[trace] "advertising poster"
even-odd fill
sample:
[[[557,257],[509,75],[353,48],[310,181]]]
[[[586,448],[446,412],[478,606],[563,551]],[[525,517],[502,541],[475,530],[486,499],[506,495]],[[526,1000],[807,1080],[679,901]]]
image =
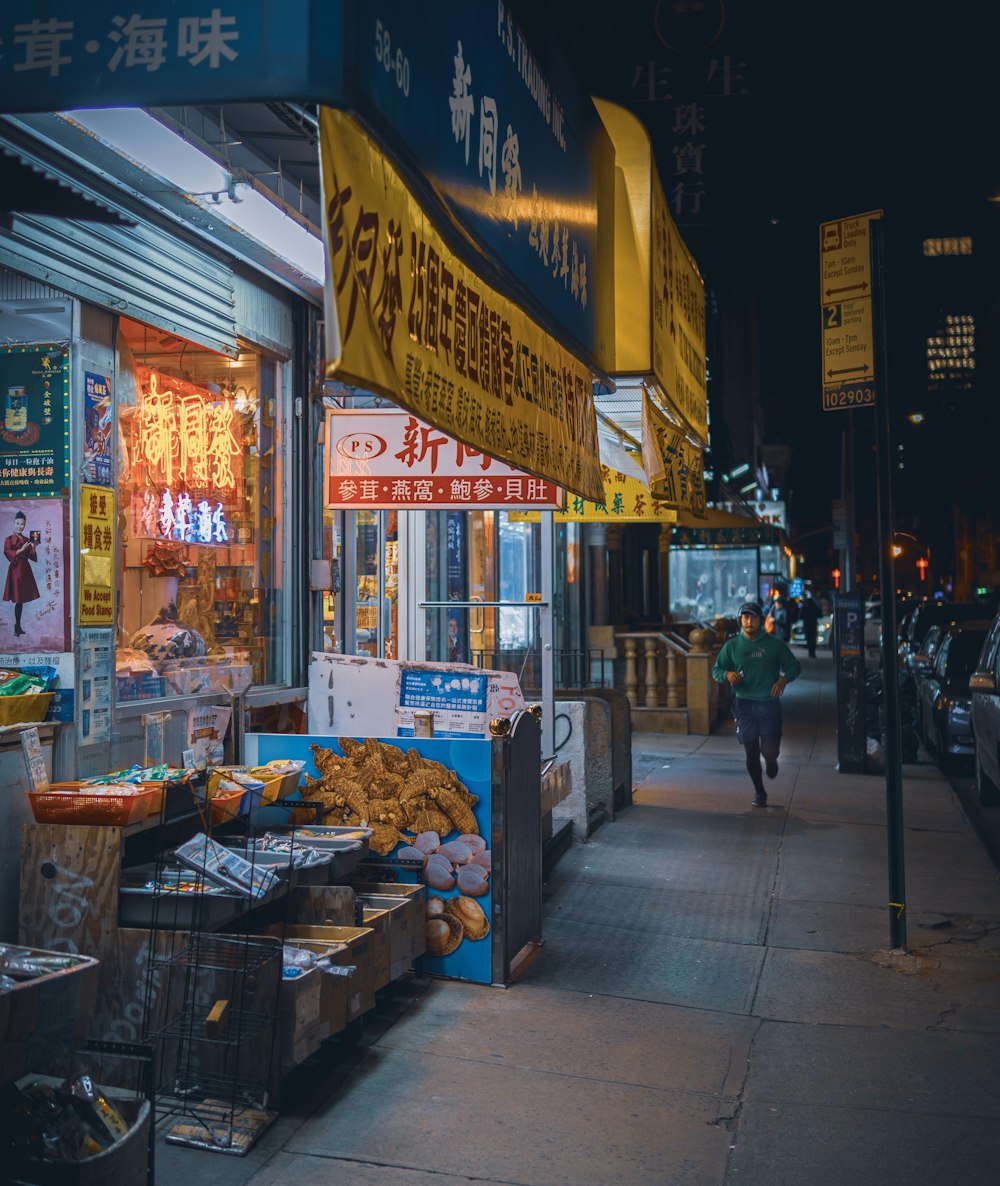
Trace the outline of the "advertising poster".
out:
[[[232,708],[209,705],[202,705],[188,710],[187,745],[183,755],[185,768],[199,770],[222,764],[225,759],[224,741],[232,718]]]
[[[60,345],[45,346],[0,346],[0,499],[60,495],[69,486],[69,437],[67,421],[69,371],[68,348]]]
[[[112,682],[114,670],[114,631],[103,629],[80,629],[80,657],[81,679],[79,725],[79,744],[84,746],[107,742],[111,739]]]
[[[106,487],[112,486],[112,440],[113,414],[110,377],[84,371],[85,420],[84,427],[84,475],[86,480],[96,485]]]
[[[405,670],[401,672],[399,703],[396,712],[397,736],[410,737],[414,735],[413,713],[418,710],[432,713],[434,736],[447,738],[484,736],[487,726],[487,695],[489,681],[485,672],[480,674],[442,670]]]
[[[351,745],[351,739],[306,735],[247,734],[247,760],[254,765],[277,759],[305,760],[304,774],[323,783],[319,788],[313,783],[305,793],[312,800],[338,791],[338,777],[362,788],[375,783],[384,788],[379,772],[405,761],[411,788],[429,774],[439,775],[457,794],[448,798],[446,817],[441,796],[429,809],[419,796],[399,796],[409,818],[400,827],[401,840],[385,853],[372,852],[360,867],[367,881],[412,883],[418,880],[417,865],[399,859],[399,852],[419,841],[426,856],[420,876],[426,887],[426,930],[427,950],[421,961],[425,973],[487,984],[492,982],[491,931],[493,893],[491,815],[491,740],[367,738],[362,745]],[[328,751],[339,756],[350,750],[349,760],[323,776],[314,763]],[[430,810],[438,816],[439,831],[422,827],[431,821]]]
[[[424,664],[313,652],[309,668],[308,720],[311,734],[350,735],[363,728],[367,736],[407,735],[396,731],[409,726],[412,734],[412,713],[417,710],[434,712],[434,736],[440,736],[442,729],[457,737],[489,737],[489,721],[496,717],[509,717],[526,706],[517,674],[458,664]],[[399,715],[402,708],[408,716],[404,722]],[[479,708],[485,693],[485,710]],[[408,680],[404,694],[404,676]]]
[[[3,591],[0,603],[0,650],[18,653],[41,651],[64,652],[68,650],[68,606],[65,594],[66,565],[64,504],[60,498],[22,498],[14,502],[0,502],[0,537],[3,541],[3,560],[0,570]]]
[[[115,500],[113,492],[98,486],[80,485],[80,522],[79,621],[83,627],[108,626],[114,625],[114,572]]]

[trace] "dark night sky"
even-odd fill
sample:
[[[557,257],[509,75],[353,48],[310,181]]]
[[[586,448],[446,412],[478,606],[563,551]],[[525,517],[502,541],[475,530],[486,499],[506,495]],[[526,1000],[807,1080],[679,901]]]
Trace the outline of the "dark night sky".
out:
[[[994,58],[996,19],[987,3],[911,3],[847,0],[832,4],[772,0],[618,1],[599,5],[546,0],[543,19],[590,92],[628,105],[649,127],[667,193],[674,167],[672,122],[678,103],[691,96],[703,103],[705,202],[699,217],[674,215],[710,287],[736,266],[755,275],[759,294],[760,367],[767,439],[792,442],[799,513],[807,520],[822,520],[839,489],[839,414],[821,411],[819,383],[821,348],[818,300],[818,230],[820,222],[879,208],[886,213],[890,350],[898,343],[901,361],[890,360],[893,406],[909,397],[913,376],[920,374],[922,342],[908,324],[908,293],[923,264],[919,247],[924,235],[976,234],[977,248],[996,236],[988,197],[1000,184],[1000,153],[995,151],[1000,101]],[[713,95],[727,63],[731,95]],[[981,268],[987,284],[993,284],[989,266]]]

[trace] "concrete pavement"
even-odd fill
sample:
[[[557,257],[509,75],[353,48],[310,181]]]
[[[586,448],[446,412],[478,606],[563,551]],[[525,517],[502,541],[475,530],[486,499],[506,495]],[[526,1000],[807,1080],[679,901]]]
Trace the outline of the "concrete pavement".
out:
[[[158,1144],[157,1181],[265,1186],[456,1186],[460,1183],[514,1186],[936,1186],[991,1184],[1000,1178],[1000,879],[946,780],[931,765],[904,767],[907,951],[890,952],[884,778],[837,774],[832,661],[823,653],[786,692],[782,764],[765,811],[750,808],[752,789],[730,724],[708,738],[638,735],[634,739],[635,804],[562,857],[545,886],[545,946],[515,985],[506,990],[414,978],[384,994],[358,1048],[325,1050],[297,1072],[279,1118],[245,1159]]]

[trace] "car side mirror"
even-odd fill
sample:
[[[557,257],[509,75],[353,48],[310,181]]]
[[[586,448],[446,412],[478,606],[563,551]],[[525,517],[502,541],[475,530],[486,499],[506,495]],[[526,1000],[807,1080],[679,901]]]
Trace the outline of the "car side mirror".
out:
[[[970,677],[969,684],[970,690],[974,692],[982,692],[996,694],[998,689],[995,677],[992,672],[977,672]]]

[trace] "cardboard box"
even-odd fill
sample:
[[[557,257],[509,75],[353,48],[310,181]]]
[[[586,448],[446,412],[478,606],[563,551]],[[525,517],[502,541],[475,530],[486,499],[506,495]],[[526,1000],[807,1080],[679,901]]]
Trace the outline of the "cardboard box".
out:
[[[328,944],[344,944],[344,951],[334,952],[334,959],[341,965],[356,965],[357,973],[351,979],[347,1004],[347,1022],[353,1021],[374,1007],[373,965],[377,944],[375,933],[370,927],[357,927],[304,925],[282,927],[278,923],[269,933],[283,936],[285,940],[304,940]]]
[[[315,1026],[317,1043],[335,1035],[346,1027],[348,1020],[348,1003],[354,987],[354,976],[336,976],[314,968],[307,976],[317,976],[319,981],[319,1003]],[[300,939],[287,939],[286,945],[298,947],[314,952],[318,956],[329,956],[333,962],[342,965],[348,961],[337,957],[345,955],[348,944],[320,942]],[[302,1021],[308,1026],[309,1008],[308,1003]],[[297,981],[291,981],[283,983],[293,984]]]
[[[393,966],[398,959],[403,961],[402,973],[406,971],[410,964],[426,951],[425,923],[426,887],[422,884],[408,884],[393,882],[357,881],[352,884],[357,894],[363,896],[377,895],[383,897],[405,899],[406,907],[401,918],[395,918],[395,928],[390,937],[390,962]],[[390,966],[391,979],[395,979],[401,972],[395,974]],[[394,934],[397,942],[393,943]]]
[[[389,916],[389,981],[397,979],[410,969],[412,962],[413,929],[417,924],[414,918],[414,906],[420,904],[419,899],[364,892],[359,892],[358,901],[362,904],[366,926],[369,911],[387,911]]]
[[[361,925],[373,930],[372,949],[372,970],[373,988],[376,992],[390,982],[390,948],[391,910],[385,906],[363,905]]]
[[[277,1035],[278,1043],[277,1061],[282,1075],[288,1072],[318,1050],[321,1043],[327,1035],[321,1032],[322,973],[315,969],[310,969],[295,979],[282,979],[279,995]]]
[[[297,925],[333,925],[352,926],[357,924],[355,891],[350,887],[337,885],[297,885],[288,893],[286,919]]]

